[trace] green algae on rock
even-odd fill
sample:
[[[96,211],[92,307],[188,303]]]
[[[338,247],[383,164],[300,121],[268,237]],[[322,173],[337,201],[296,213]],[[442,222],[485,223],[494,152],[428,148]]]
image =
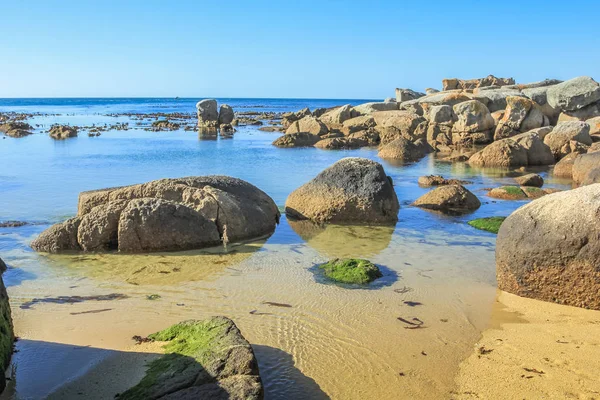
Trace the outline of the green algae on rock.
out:
[[[475,219],[467,222],[469,225],[475,228],[497,234],[503,221],[507,218],[505,217],[500,217],[490,217]]]
[[[383,276],[378,267],[370,261],[362,259],[335,259],[319,266],[319,269],[323,270],[324,275],[328,278],[339,283],[354,284],[367,284]]]
[[[167,342],[164,346],[166,354],[150,363],[145,376],[137,385],[118,396],[119,400],[190,398],[257,400],[263,398],[263,388],[258,369],[258,365],[251,346],[242,335],[232,320],[225,317],[213,317],[206,320],[190,320],[179,323],[159,332],[150,335],[149,339],[156,341]]]

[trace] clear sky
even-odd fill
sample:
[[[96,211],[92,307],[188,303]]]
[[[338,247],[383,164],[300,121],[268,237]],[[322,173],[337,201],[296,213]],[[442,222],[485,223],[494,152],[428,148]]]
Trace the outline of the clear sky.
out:
[[[590,75],[600,81],[600,1],[510,0],[501,1],[421,1],[417,0],[367,1],[264,1],[110,0],[0,0],[0,97],[172,97],[293,97],[316,98],[381,98],[393,96],[395,87],[408,87],[422,91],[426,87],[439,87],[443,77],[474,78],[491,74],[514,77],[519,82]]]

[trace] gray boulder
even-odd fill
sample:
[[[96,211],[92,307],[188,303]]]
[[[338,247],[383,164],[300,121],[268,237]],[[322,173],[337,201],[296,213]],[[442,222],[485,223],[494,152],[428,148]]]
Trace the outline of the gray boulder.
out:
[[[589,134],[590,126],[586,123],[578,121],[570,121],[568,122],[561,122],[548,134],[544,137],[544,143],[549,146],[557,161],[559,160],[567,154],[569,154],[573,149],[570,142],[578,142],[584,145],[590,146],[592,144],[592,140]]]
[[[235,116],[232,107],[226,104],[222,104],[224,105],[221,105],[219,110],[218,121],[219,125],[227,124],[231,124],[233,121]]]
[[[555,159],[550,147],[543,142],[546,135],[552,131],[552,127],[545,127],[536,129],[514,136],[510,138],[518,144],[522,146],[527,152],[527,165],[531,166],[550,165],[555,163]]]
[[[559,108],[564,111],[573,111],[581,109],[600,100],[600,85],[590,77],[582,76],[558,84],[550,88],[547,93],[547,100],[549,105],[555,108]]]
[[[398,103],[392,102],[371,102],[355,106],[354,109],[361,115],[369,115],[375,112],[380,111],[387,111],[398,110]]]
[[[549,120],[543,113],[540,106],[532,100],[520,97],[511,96],[507,98],[507,107],[502,117],[499,121],[495,131],[494,140],[498,140],[511,137],[523,132],[526,132],[536,128],[549,125]]]
[[[321,138],[320,136],[305,132],[299,132],[297,133],[285,134],[276,139],[272,144],[277,147],[310,147],[316,144]]]
[[[196,105],[198,121],[198,126],[204,128],[215,128],[219,125],[218,122],[219,113],[217,107],[217,101],[213,99],[206,99],[199,101]]]
[[[474,97],[485,104],[488,108],[491,113],[506,109],[507,107],[507,98],[512,97],[525,97],[525,95],[516,89],[508,89],[504,88],[486,90],[478,89],[474,95]]]
[[[506,219],[501,226],[496,240],[496,267],[498,286],[501,289],[520,296],[574,306],[600,310],[600,270],[598,264],[600,257],[600,219],[600,185],[596,184],[577,189],[552,194],[533,201],[517,210]]]
[[[406,101],[415,100],[424,96],[425,96],[425,94],[409,89],[396,88],[395,90],[396,98],[396,102],[400,103]]]
[[[383,224],[396,222],[399,206],[397,197],[390,179],[386,175],[381,164],[364,158],[344,158],[323,171],[311,181],[292,192],[286,200],[285,209],[288,216],[294,219],[307,219],[320,223],[348,223]]]

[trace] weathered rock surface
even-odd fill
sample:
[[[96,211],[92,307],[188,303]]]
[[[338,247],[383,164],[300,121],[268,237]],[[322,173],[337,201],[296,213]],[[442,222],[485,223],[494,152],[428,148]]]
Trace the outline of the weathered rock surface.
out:
[[[572,140],[588,146],[592,144],[592,140],[589,134],[590,126],[586,123],[578,121],[571,121],[567,122],[561,122],[544,138],[544,143],[549,146],[557,161],[566,155],[573,151],[573,149],[570,143]]]
[[[440,175],[430,175],[424,176],[419,177],[418,182],[419,185],[425,187],[437,186],[452,185],[462,185],[471,183],[472,182],[456,179],[447,179]]]
[[[499,121],[495,131],[494,140],[497,140],[511,137],[523,132],[549,125],[549,121],[542,111],[540,106],[532,100],[525,98],[512,96],[507,98],[507,107],[502,117]]]
[[[355,140],[351,138],[341,137],[337,137],[333,138],[328,138],[318,141],[313,147],[330,150],[343,149],[352,149],[361,147],[361,142]]]
[[[387,111],[398,110],[398,103],[392,102],[371,102],[355,106],[354,109],[361,115],[369,115],[375,112],[380,111]]]
[[[278,147],[310,147],[316,144],[322,137],[309,133],[305,132],[299,132],[297,133],[285,134],[276,139],[272,144]]]
[[[404,162],[410,162],[417,161],[425,156],[426,154],[423,150],[423,148],[404,138],[399,138],[391,142],[383,145],[382,145],[378,153],[378,156],[384,159],[392,160],[396,160]]]
[[[217,101],[213,99],[206,99],[198,102],[196,105],[198,121],[198,126],[202,128],[215,128],[219,125],[218,120],[219,114],[217,106]]]
[[[231,400],[263,400],[264,391],[256,359],[251,346],[231,319],[224,317],[213,317],[204,321],[188,320],[148,336],[152,340],[168,342],[164,346],[166,354],[150,363],[146,375],[139,384],[119,395],[119,399],[126,400],[159,399],[163,400],[202,399]]]
[[[226,104],[222,104],[224,105],[221,105],[219,110],[218,121],[219,125],[227,124],[231,124],[233,121],[235,117],[232,107]]]
[[[461,145],[484,144],[491,142],[492,138],[492,132],[495,122],[486,106],[478,100],[471,100],[457,104],[453,106],[453,111],[457,119],[452,128],[453,134],[452,143],[456,145]]]
[[[349,135],[353,133],[365,130],[376,126],[375,120],[372,116],[368,115],[366,116],[360,116],[349,119],[343,122],[342,128],[341,130],[345,135]]]
[[[292,122],[286,131],[286,134],[301,133],[299,132],[309,133],[315,135],[322,135],[327,134],[329,130],[327,126],[322,122],[318,119],[312,116],[307,116],[299,120]]]
[[[13,343],[15,339],[10,305],[6,289],[0,272],[0,366],[4,372],[9,365],[13,350]],[[6,385],[6,379],[0,379],[0,392],[1,394]],[[1,259],[0,258],[0,263],[4,264]]]
[[[402,138],[413,141],[426,137],[427,121],[424,117],[409,111],[397,111],[377,112],[372,114],[378,130],[382,144],[387,144],[397,139]]]
[[[7,122],[0,125],[0,131],[6,135],[11,137],[18,138],[26,136],[32,134],[31,130],[33,129],[32,126],[24,122],[16,122]]]
[[[565,178],[572,178],[572,170],[575,160],[580,153],[570,153],[564,157],[554,166],[553,173],[554,176]]]
[[[319,118],[321,121],[327,125],[341,125],[346,121],[359,116],[359,113],[350,105],[345,105],[340,107],[339,107],[325,113]]]
[[[396,98],[396,102],[400,103],[406,101],[415,100],[424,96],[425,96],[425,94],[409,89],[396,88],[395,90]]]
[[[514,85],[515,83],[514,78],[498,78],[492,75],[490,75],[484,78],[466,80],[454,78],[447,79],[443,79],[442,83],[444,91],[448,90],[459,89],[473,89],[483,87],[491,86],[495,86]]]
[[[592,152],[594,153],[582,154],[576,157],[572,169],[572,178],[575,184],[579,185],[584,184],[598,183],[600,182],[595,182],[597,174],[596,170],[600,170],[600,152]]]
[[[528,174],[518,177],[515,178],[515,181],[521,186],[542,187],[544,183],[543,179],[539,174],[531,173],[532,174]]]
[[[501,186],[493,189],[488,192],[488,196],[490,197],[507,200],[517,200],[536,199],[549,193],[544,190],[533,186]]]
[[[558,84],[550,88],[547,93],[547,101],[552,107],[559,108],[564,111],[576,111],[600,100],[600,85],[590,77],[581,76]]]
[[[484,103],[488,108],[491,113],[496,112],[507,108],[507,99],[510,97],[518,97],[525,98],[526,96],[517,89],[508,89],[505,87],[493,89],[487,88],[481,88],[474,91],[473,97],[478,100]],[[483,90],[488,89],[490,90]]]
[[[65,125],[55,125],[50,128],[49,134],[51,138],[59,140],[76,137],[78,132],[76,128]]]
[[[399,205],[397,197],[390,179],[386,176],[381,164],[362,158],[344,158],[323,171],[311,181],[292,192],[286,201],[285,208],[287,216],[296,219],[308,219],[317,222],[342,223],[371,223],[380,224],[396,222]]]
[[[498,288],[522,296],[568,305],[600,310],[600,267],[598,263],[600,256],[600,218],[600,184],[595,184],[577,189],[553,194],[534,201],[520,208],[507,218],[501,226],[496,243],[496,263]]]
[[[50,227],[31,243],[33,250],[54,253],[69,251],[97,251],[118,250],[126,252],[174,251],[200,248],[231,241],[255,239],[272,233],[279,220],[279,211],[271,198],[259,189],[243,180],[222,176],[208,176],[160,180],[137,185],[80,193],[78,216]]]
[[[527,152],[527,165],[533,166],[554,164],[555,160],[554,156],[549,146],[544,143],[543,139],[548,133],[552,131],[552,127],[544,127],[514,136],[510,138],[512,140],[523,147]]]
[[[475,210],[479,208],[481,204],[478,198],[472,193],[461,185],[446,185],[434,189],[417,199],[413,204],[415,206],[427,209],[436,210],[447,212],[463,212]]]
[[[378,146],[380,143],[380,137],[379,133],[376,129],[372,128],[368,128],[368,129],[352,133],[348,135],[348,139],[351,139],[358,143],[359,147],[372,146]]]
[[[511,139],[504,139],[495,142],[487,146],[482,150],[476,153],[469,158],[469,164],[476,166],[487,167],[503,167],[528,166],[528,155],[526,149],[515,141]]]
[[[305,108],[301,110],[297,112],[295,112],[287,113],[282,116],[282,123],[283,127],[287,129],[292,123],[301,119],[307,116],[313,116],[318,117],[321,115],[313,115],[310,110],[309,108]],[[325,112],[324,108],[323,111]]]

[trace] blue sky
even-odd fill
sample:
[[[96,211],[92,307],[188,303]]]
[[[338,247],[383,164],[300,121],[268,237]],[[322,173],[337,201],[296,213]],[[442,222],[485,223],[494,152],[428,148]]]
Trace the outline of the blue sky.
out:
[[[422,90],[426,87],[439,87],[443,77],[513,76],[519,82],[589,75],[600,80],[600,37],[597,20],[600,13],[600,1],[452,1],[259,1],[152,1],[96,1],[0,0],[0,97],[120,97],[127,96],[360,98],[383,98],[393,95],[395,86]]]

